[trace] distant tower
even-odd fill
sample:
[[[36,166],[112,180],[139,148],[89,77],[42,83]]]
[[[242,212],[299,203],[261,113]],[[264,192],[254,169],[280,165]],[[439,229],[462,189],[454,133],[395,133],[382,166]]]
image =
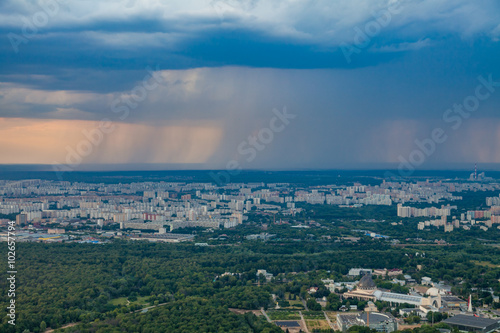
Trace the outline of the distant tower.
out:
[[[472,312],[473,310],[472,311],[472,306],[471,295],[469,295],[468,306],[468,312]]]
[[[474,179],[477,180],[477,163],[475,164]]]

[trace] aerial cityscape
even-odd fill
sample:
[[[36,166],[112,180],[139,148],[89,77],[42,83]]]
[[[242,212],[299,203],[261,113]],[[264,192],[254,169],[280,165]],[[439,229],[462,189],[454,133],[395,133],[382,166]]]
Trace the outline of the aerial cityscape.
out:
[[[0,5],[0,263],[0,333],[460,333],[500,333],[500,1],[494,0],[187,0],[1,0]]]
[[[490,177],[427,176],[410,179],[387,179],[361,171],[354,174],[340,171],[320,172],[241,172],[246,181],[223,184],[199,181],[203,172],[115,172],[79,174],[80,181],[61,181],[52,173],[52,179],[44,179],[47,173],[40,173],[42,179],[8,179],[0,181],[0,216],[1,240],[9,246],[9,271],[15,279],[2,283],[17,296],[16,318],[6,317],[2,326],[7,332],[13,320],[25,330],[44,331],[48,328],[66,332],[123,330],[130,331],[167,331],[354,332],[365,328],[380,332],[408,331],[431,332],[435,330],[490,332],[500,329],[500,249],[500,181]],[[37,284],[23,285],[26,275],[37,280]],[[278,182],[260,182],[256,179],[274,179]],[[222,317],[213,322],[214,313]],[[199,322],[185,321],[185,316]],[[295,181],[281,182],[284,177]]]

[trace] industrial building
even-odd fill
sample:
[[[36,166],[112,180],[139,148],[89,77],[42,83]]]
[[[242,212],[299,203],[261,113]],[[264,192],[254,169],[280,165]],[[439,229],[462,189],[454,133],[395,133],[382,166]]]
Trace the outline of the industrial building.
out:
[[[445,323],[452,327],[457,327],[460,331],[471,332],[487,333],[492,332],[500,327],[500,321],[492,319],[477,317],[470,315],[466,315],[460,314],[449,318],[443,321]]]

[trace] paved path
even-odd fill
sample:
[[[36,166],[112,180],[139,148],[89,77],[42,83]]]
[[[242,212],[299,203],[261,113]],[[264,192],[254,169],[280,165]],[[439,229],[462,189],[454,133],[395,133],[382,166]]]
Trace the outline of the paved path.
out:
[[[332,329],[335,329],[333,324],[328,316],[324,310],[323,312],[328,323]]]
[[[76,323],[72,323],[62,326],[58,328],[57,329],[57,330],[71,327],[76,325],[80,323],[78,322]],[[43,332],[45,333],[50,333],[54,331],[54,329],[48,329]]]
[[[261,308],[261,311],[263,315],[264,315],[269,323],[273,323],[272,322],[267,314],[264,309],[265,308]]]
[[[144,310],[148,310],[156,307],[162,306],[170,303],[168,302],[164,303],[162,303],[160,304],[147,307],[139,309],[140,310],[136,310],[132,312],[130,312],[127,314],[141,312]]]
[[[306,333],[310,333],[307,327],[307,325],[302,313],[302,311],[299,311],[299,313],[301,317],[301,319],[304,325],[305,331]]]
[[[310,311],[309,310],[307,306],[307,304],[305,300],[301,298],[301,301],[306,311]]]

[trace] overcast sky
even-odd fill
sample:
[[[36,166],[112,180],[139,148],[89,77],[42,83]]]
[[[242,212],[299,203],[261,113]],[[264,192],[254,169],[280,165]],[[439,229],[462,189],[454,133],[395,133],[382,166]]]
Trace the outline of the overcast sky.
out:
[[[310,0],[178,0],[96,0],[60,1],[2,0],[0,8],[0,164],[78,164],[96,163],[117,164],[156,163],[206,169],[225,168],[235,160],[244,169],[347,168],[369,168],[408,161],[416,168],[446,168],[500,162],[500,2],[493,0]],[[454,105],[464,104],[474,111],[453,111]],[[441,140],[432,139],[436,129]]]

